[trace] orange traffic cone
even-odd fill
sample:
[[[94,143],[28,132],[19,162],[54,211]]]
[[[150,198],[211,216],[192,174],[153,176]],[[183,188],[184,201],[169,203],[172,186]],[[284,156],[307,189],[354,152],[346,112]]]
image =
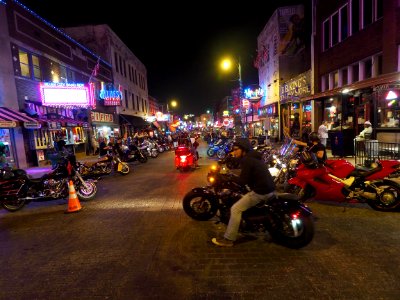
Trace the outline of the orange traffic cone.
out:
[[[68,208],[66,212],[67,213],[77,212],[81,210],[82,208],[76,193],[72,180],[70,180],[69,183],[69,193]]]

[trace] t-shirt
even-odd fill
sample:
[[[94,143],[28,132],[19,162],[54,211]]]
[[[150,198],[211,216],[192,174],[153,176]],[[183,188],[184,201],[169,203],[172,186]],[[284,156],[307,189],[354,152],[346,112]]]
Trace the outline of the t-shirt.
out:
[[[318,144],[308,143],[309,150],[315,154],[317,154],[317,152],[322,151],[324,152],[323,157],[322,159],[317,157],[319,162],[322,163],[326,161],[327,157],[326,151],[326,147],[321,143],[319,142]]]

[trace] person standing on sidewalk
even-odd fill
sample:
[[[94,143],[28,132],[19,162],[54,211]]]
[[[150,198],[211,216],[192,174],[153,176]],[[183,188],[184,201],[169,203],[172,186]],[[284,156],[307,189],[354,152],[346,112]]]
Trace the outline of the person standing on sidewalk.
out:
[[[248,138],[237,138],[233,145],[233,157],[240,159],[240,164],[241,172],[239,177],[233,179],[239,184],[249,186],[251,191],[242,196],[231,208],[231,214],[228,225],[223,238],[213,238],[212,242],[218,246],[227,247],[233,246],[238,234],[241,221],[242,213],[246,210],[256,205],[262,201],[265,201],[275,195],[275,185],[272,177],[266,165],[262,160],[260,152],[254,151]]]
[[[327,126],[328,122],[327,121],[323,121],[321,125],[319,126],[318,130],[318,134],[321,144],[323,144],[326,148],[327,144],[328,134],[328,130]]]

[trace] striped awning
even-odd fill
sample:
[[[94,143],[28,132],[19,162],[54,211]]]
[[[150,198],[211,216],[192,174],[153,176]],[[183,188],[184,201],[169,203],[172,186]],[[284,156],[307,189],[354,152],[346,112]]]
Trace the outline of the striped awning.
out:
[[[29,127],[27,126],[32,125],[39,124],[37,120],[28,116],[25,114],[9,108],[4,107],[0,107],[0,127],[15,127],[17,122],[24,122],[24,125],[29,125],[24,127]]]

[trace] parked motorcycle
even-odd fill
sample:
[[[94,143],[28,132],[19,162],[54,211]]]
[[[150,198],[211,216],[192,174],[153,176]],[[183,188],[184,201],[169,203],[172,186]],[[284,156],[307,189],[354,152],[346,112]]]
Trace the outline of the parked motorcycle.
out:
[[[62,157],[50,174],[44,174],[41,178],[33,179],[29,178],[25,170],[18,169],[14,170],[10,168],[5,168],[0,170],[0,201],[2,206],[10,212],[14,212],[21,209],[25,205],[31,201],[42,201],[60,199],[69,197],[69,180],[72,180],[79,199],[85,201],[92,200],[95,196],[97,192],[96,181],[92,180],[84,180],[80,175],[73,167],[74,159],[70,157]]]
[[[83,178],[98,178],[102,176],[111,174],[113,170],[118,173],[122,175],[127,175],[130,171],[130,167],[126,162],[122,162],[118,156],[114,154],[108,154],[98,159],[95,163],[90,163],[86,162],[86,163],[77,162],[76,167],[77,171],[81,174]]]
[[[293,186],[292,191],[299,195],[302,201],[310,199],[325,201],[344,202],[354,200],[361,202],[366,203],[375,210],[384,211],[392,211],[400,206],[400,184],[386,178],[392,174],[398,172],[400,165],[398,161],[377,161],[377,168],[368,169],[356,167],[349,162],[343,159],[333,160],[327,160],[325,165],[320,165],[314,154],[304,150],[301,154],[301,163],[296,171],[296,175],[287,181]]]
[[[268,232],[276,243],[280,244],[287,247],[296,249],[304,247],[312,241],[314,233],[314,223],[311,209],[304,204],[298,201],[294,195],[288,194],[280,194],[269,200],[249,209],[242,214],[242,219],[239,231],[262,232]],[[207,178],[209,185],[205,187],[198,187],[193,189],[186,194],[183,199],[183,208],[186,214],[192,218],[199,221],[204,221],[209,220],[217,215],[221,223],[228,224],[232,205],[249,191],[244,187],[239,185],[232,180],[232,174],[228,174],[228,169],[223,165],[218,165],[213,167],[208,174]]]
[[[131,144],[132,145],[126,146],[124,145],[122,151],[123,149],[123,154],[122,161],[125,162],[131,162],[138,161],[141,163],[146,163],[148,160],[147,156],[135,145]]]

